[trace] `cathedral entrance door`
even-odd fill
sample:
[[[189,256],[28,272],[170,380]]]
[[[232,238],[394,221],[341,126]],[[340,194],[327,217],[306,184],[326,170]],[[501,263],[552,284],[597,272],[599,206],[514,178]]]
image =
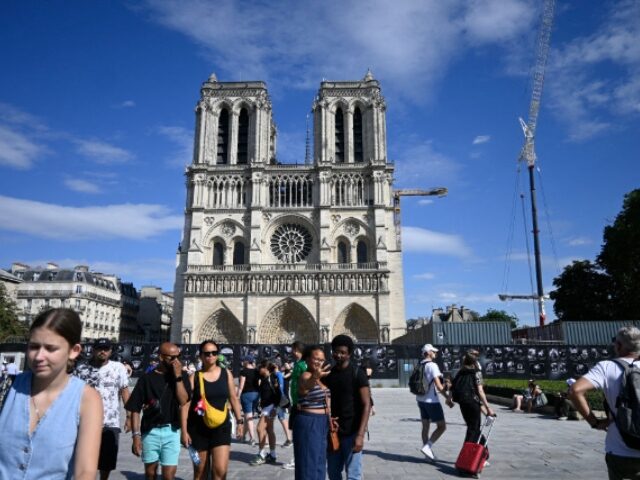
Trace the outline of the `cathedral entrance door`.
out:
[[[309,344],[318,343],[318,326],[310,312],[300,303],[290,298],[286,298],[273,306],[266,315],[260,325],[258,331],[258,343],[269,344],[289,344],[296,340]]]

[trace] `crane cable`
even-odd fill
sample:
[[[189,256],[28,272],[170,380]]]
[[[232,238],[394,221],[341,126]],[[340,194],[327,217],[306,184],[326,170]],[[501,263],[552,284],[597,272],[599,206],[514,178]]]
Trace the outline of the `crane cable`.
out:
[[[520,195],[522,211],[523,219],[524,234],[527,253],[527,262],[529,271],[530,289],[531,287],[532,296],[533,318],[536,318],[536,298],[534,286],[533,273],[530,247],[528,231],[527,232],[528,219],[526,214],[525,201],[525,195],[521,191]]]
[[[536,170],[538,174],[539,185],[542,196],[548,232],[549,233],[550,243],[554,259],[554,262],[556,270],[556,274],[560,274],[561,271],[560,264],[557,252],[555,239],[553,233],[549,211],[547,203],[546,196],[544,188],[544,184],[542,180],[542,174],[541,170],[537,164],[536,166]]]
[[[513,243],[515,228],[517,203],[518,195],[521,189],[520,184],[520,178],[521,166],[520,162],[517,162],[517,166],[513,191],[510,221],[508,229],[507,239],[505,251],[505,256],[503,274],[502,287],[501,292],[507,294],[511,263],[511,258],[513,247]]]

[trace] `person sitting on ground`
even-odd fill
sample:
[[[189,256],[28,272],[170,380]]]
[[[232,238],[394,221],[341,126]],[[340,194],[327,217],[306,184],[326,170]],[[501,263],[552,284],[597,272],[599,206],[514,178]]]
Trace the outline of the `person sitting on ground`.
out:
[[[528,386],[521,394],[516,394],[513,396],[513,400],[511,408],[516,412],[523,412],[524,410],[522,407],[526,404],[526,412],[531,413],[536,403],[536,399],[542,392],[541,388],[537,385],[533,379],[529,379]]]
[[[555,405],[555,413],[558,420],[567,420],[570,414],[577,412],[576,408],[568,397],[571,387],[577,380],[570,378],[566,380],[567,386],[566,392],[558,392],[558,397],[557,401]]]

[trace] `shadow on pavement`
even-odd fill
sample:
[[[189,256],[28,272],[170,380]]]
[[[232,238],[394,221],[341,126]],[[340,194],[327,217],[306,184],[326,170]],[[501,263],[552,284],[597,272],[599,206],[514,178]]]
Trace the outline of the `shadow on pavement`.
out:
[[[426,463],[424,459],[419,457],[399,454],[385,452],[374,450],[365,449],[364,454],[367,455],[373,455],[387,461],[403,462],[418,463]],[[415,451],[418,453],[420,452],[417,450]]]
[[[128,480],[145,480],[145,476],[144,473],[135,472],[123,470],[119,472]],[[175,480],[185,480],[183,477],[177,476],[176,475]],[[158,469],[158,476],[160,473],[160,469]]]

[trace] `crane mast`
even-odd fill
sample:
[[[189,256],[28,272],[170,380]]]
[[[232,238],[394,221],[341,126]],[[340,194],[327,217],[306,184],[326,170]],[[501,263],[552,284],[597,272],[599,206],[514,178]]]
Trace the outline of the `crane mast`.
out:
[[[526,161],[528,170],[531,201],[536,279],[537,295],[500,295],[500,300],[521,299],[537,299],[540,326],[544,326],[546,316],[544,302],[545,298],[542,281],[541,256],[540,252],[536,194],[534,176],[536,158],[535,147],[535,136],[542,94],[550,44],[550,40],[555,8],[555,0],[544,0],[541,23],[537,38],[535,63],[532,75],[532,93],[527,123],[521,118],[519,119],[525,138],[525,142],[519,157],[519,161]]]

